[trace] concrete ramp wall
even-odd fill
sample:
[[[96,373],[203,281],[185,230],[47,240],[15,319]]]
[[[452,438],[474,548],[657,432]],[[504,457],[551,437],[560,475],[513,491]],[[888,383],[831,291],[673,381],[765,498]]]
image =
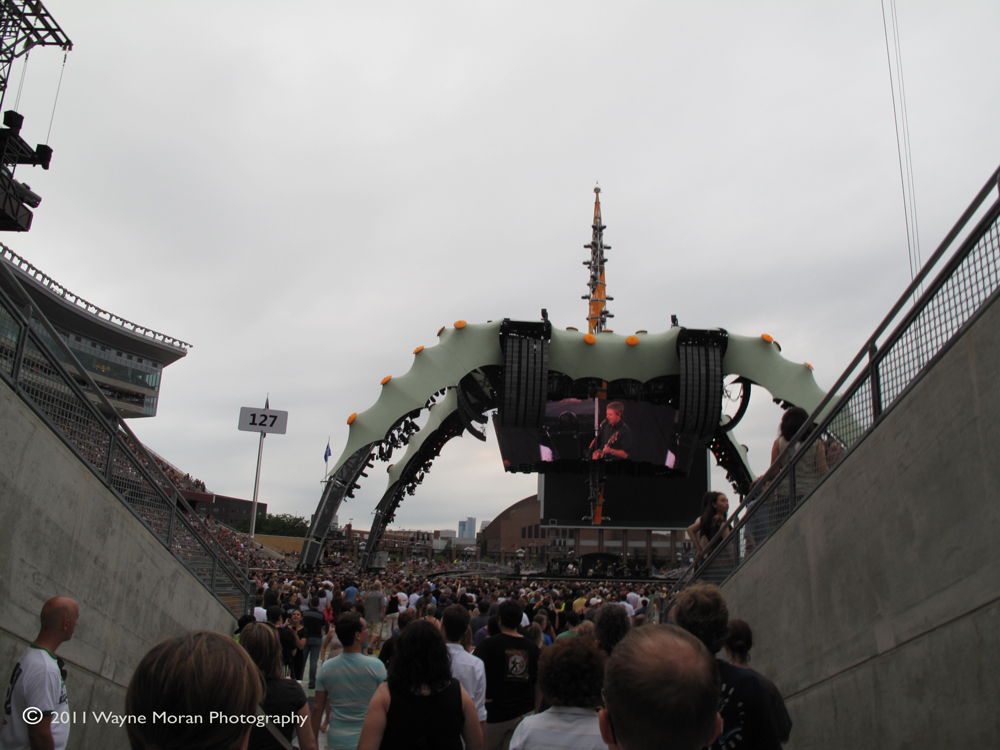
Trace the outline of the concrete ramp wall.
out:
[[[885,420],[723,588],[732,617],[744,618],[754,630],[753,667],[774,679],[784,694],[794,723],[789,748],[991,747],[1000,735],[1000,355],[1000,305],[991,304],[943,357],[887,415]]]
[[[77,711],[78,721],[71,727],[69,748],[128,747],[124,730],[92,721],[90,711],[124,713],[124,693],[136,664],[153,645],[167,638],[203,628],[231,635],[236,627],[232,614],[204,588],[26,405],[0,381],[0,571],[0,670],[5,684],[21,651],[37,636],[39,612],[44,601],[56,595],[70,596],[80,604],[80,619],[74,638],[57,651],[68,665],[67,691],[70,709]],[[85,725],[79,715],[84,710],[90,720]]]

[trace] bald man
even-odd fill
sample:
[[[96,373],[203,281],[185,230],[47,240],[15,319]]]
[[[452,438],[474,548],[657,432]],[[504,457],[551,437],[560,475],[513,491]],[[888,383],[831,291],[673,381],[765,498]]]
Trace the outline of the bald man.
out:
[[[616,646],[605,668],[603,697],[605,705],[598,715],[602,737],[609,750],[651,750],[668,746],[677,750],[698,750],[714,742],[722,731],[723,721],[718,711],[720,696],[720,677],[716,662],[701,641],[677,626],[648,625],[634,630]]]
[[[61,750],[66,747],[69,731],[69,722],[54,720],[55,714],[69,711],[65,682],[66,673],[63,661],[54,655],[59,646],[72,638],[79,616],[79,607],[74,600],[64,597],[55,597],[44,603],[40,617],[40,630],[38,636],[22,654],[12,673],[0,733],[0,750]]]

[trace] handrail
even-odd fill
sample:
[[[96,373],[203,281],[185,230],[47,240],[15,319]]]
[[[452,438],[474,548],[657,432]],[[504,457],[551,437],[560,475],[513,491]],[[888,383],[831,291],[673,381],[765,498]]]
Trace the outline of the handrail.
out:
[[[0,257],[32,278],[56,296],[60,297],[82,311],[143,337],[150,338],[161,344],[186,351],[193,346],[190,344],[134,323],[92,304],[70,291],[7,247],[0,242]]]
[[[248,610],[253,592],[248,579],[126,424],[25,289],[12,270],[0,262],[0,271],[24,307],[20,307],[0,288],[0,309],[16,327],[16,351],[4,361],[4,351],[0,348],[0,375],[111,491],[170,550],[173,555],[237,616]],[[51,349],[50,341],[78,371],[72,377]],[[102,413],[90,399],[99,401],[108,413]],[[241,601],[238,605],[224,600],[222,596]]]
[[[707,546],[711,551],[704,559],[693,562],[670,590],[667,600],[702,576],[720,584],[729,578],[815,490],[826,476],[800,493],[796,484],[796,465],[815,459],[821,442],[847,449],[828,466],[827,475],[881,422],[885,414],[942,354],[1000,288],[1000,198],[994,201],[960,243],[910,310],[905,313],[879,348],[879,338],[885,333],[995,189],[999,189],[1000,171],[998,167],[935,251],[812,414]],[[991,265],[993,273],[972,273],[962,276],[963,265],[980,249],[992,255],[979,263]],[[939,305],[947,300],[947,287],[954,282],[961,287],[954,292],[968,305]],[[884,394],[882,387],[882,366],[896,366],[889,384],[895,392]],[[946,337],[929,331],[931,325],[941,323],[952,326]],[[837,392],[865,363],[843,395]],[[810,480],[816,468],[803,466]],[[937,316],[925,324],[920,321],[927,314]]]

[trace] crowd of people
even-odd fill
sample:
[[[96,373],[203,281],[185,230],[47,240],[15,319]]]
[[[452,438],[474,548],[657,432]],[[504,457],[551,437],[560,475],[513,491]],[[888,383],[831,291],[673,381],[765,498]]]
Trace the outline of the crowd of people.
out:
[[[720,588],[700,583],[679,593],[669,611],[670,624],[657,624],[644,587],[592,585],[580,580],[523,586],[523,582],[480,578],[437,580],[396,574],[384,581],[327,571],[307,580],[272,574],[260,580],[253,613],[241,618],[234,636],[199,631],[159,643],[142,658],[129,683],[124,710],[128,740],[134,750],[281,748],[319,749],[322,739],[331,750],[435,747],[474,750],[592,749],[637,750],[654,747],[776,750],[789,739],[792,723],[776,685],[749,667],[754,635],[746,621],[731,619]],[[42,607],[39,635],[15,664],[0,735],[0,748],[66,747],[70,726],[52,720],[55,713],[67,711],[73,691],[56,650],[72,637],[81,614],[77,602],[57,596]],[[188,717],[187,721],[165,721],[163,717]]]
[[[240,619],[233,638],[201,631],[163,642],[147,653],[131,677],[125,713],[149,720],[126,725],[132,748],[285,748],[318,750],[322,735],[331,750],[438,747],[501,750],[617,748],[777,748],[789,739],[792,723],[777,686],[749,667],[753,633],[746,621],[731,619],[720,589],[703,583],[686,588],[668,602],[669,625],[658,605],[668,596],[662,584],[583,580],[513,580],[434,575],[452,566],[432,562],[393,564],[376,578],[359,576],[346,556],[312,576],[296,576],[292,561],[260,555],[244,535],[208,519],[211,542],[256,573],[254,611]],[[28,650],[15,667],[15,674],[36,672],[42,677],[12,682],[7,706],[40,706],[44,718],[66,703],[66,673]],[[709,492],[689,535],[700,558],[727,538],[729,503],[723,493]],[[71,637],[80,611],[74,602],[59,598],[47,602],[36,647],[50,654]],[[0,733],[0,748],[15,747],[48,731],[49,747],[65,747],[67,729],[43,721],[29,726],[9,710]],[[821,476],[838,457],[817,440],[802,471],[803,485]],[[776,459],[800,425],[790,409],[774,448]],[[152,721],[153,715],[166,713],[203,716],[198,726]],[[178,549],[198,546],[186,528],[173,530]],[[771,481],[781,467],[777,460],[761,481]]]
[[[261,576],[253,613],[242,617],[234,639],[202,632],[160,644],[140,663],[128,691],[128,711],[141,715],[177,708],[245,715],[247,723],[203,725],[198,736],[184,728],[173,738],[165,727],[129,726],[132,748],[289,748],[314,749],[323,741],[334,750],[438,747],[501,750],[676,747],[681,748],[777,748],[790,737],[791,722],[775,684],[748,668],[753,633],[744,621],[731,620],[720,589],[707,585],[692,586],[675,598],[667,625],[649,607],[653,586],[566,581],[531,583],[494,579],[429,578],[392,572],[378,580],[328,570],[312,579],[277,574]]]
[[[248,560],[251,569],[287,572],[295,563],[266,550],[260,544],[255,542],[251,551],[248,535],[231,529],[215,521],[210,516],[206,521],[206,526],[219,544],[241,568],[247,566]]]

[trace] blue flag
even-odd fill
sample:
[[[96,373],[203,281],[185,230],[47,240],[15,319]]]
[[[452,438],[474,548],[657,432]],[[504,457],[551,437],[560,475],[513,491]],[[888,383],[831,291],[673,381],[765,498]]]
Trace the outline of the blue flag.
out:
[[[324,462],[327,463],[332,454],[329,441],[325,451],[324,458]]]

